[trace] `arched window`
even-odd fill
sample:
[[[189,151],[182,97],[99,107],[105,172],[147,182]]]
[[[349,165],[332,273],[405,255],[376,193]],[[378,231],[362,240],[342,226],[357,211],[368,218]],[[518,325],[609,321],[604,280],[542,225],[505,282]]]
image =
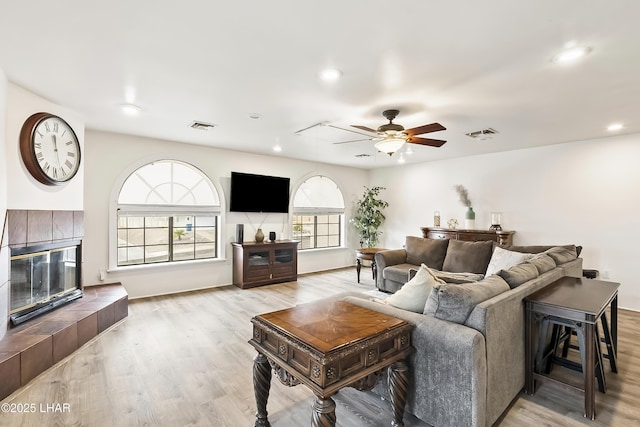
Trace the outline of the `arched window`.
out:
[[[162,160],[150,163],[137,169],[125,180],[118,195],[117,212],[117,266],[124,266],[144,264],[174,262],[188,260],[218,258],[220,201],[217,191],[207,176],[200,170],[189,164],[172,160]]]
[[[335,182],[329,178],[320,175],[310,177],[301,184],[295,193],[293,201],[292,232],[293,238],[300,241],[299,249],[312,249],[319,248],[340,247],[344,240],[344,200],[341,192]]]

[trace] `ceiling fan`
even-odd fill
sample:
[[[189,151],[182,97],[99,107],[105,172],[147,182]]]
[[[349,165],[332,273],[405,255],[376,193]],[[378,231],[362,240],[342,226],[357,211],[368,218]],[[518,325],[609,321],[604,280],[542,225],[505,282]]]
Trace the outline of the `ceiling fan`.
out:
[[[418,137],[418,135],[444,130],[447,128],[438,123],[434,123],[420,126],[409,129],[405,129],[402,125],[393,123],[393,121],[399,113],[399,110],[385,110],[382,115],[389,120],[388,124],[381,125],[377,130],[372,129],[365,126],[356,125],[352,125],[352,127],[371,133],[377,134],[377,136],[369,139],[376,140],[375,147],[380,151],[392,155],[406,143],[424,145],[436,147],[442,146],[446,141],[442,140]],[[347,141],[341,143],[354,142],[356,141]]]

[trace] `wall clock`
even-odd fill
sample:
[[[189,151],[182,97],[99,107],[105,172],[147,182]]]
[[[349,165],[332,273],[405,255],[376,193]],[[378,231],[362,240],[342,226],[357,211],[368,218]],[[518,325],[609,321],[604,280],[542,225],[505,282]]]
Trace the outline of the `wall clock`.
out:
[[[23,161],[28,171],[38,181],[47,185],[60,185],[72,179],[77,172],[80,164],[81,152],[78,138],[69,124],[61,118],[49,113],[41,112],[32,115],[23,124],[20,134],[20,150]]]

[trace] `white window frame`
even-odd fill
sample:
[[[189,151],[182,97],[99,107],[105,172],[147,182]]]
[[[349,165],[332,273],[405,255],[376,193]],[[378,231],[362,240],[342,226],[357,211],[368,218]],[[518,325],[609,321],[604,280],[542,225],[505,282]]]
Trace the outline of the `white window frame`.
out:
[[[225,212],[223,208],[226,204],[224,194],[218,183],[214,182],[204,171],[202,167],[192,160],[174,156],[153,156],[138,161],[128,166],[118,177],[112,189],[109,205],[109,259],[108,272],[141,268],[158,268],[207,262],[220,262],[226,260],[225,233]],[[151,215],[167,215],[165,216],[191,214],[195,215],[199,213],[213,214],[218,217],[216,243],[218,256],[214,258],[155,263],[118,266],[118,200],[121,189],[130,176],[139,169],[151,163],[161,161],[180,162],[199,170],[208,180],[212,187],[216,191],[220,203],[219,206],[174,206],[129,204],[125,205],[127,213],[138,213],[142,216],[146,214]]]
[[[295,238],[293,227],[293,219],[297,216],[312,216],[316,217],[322,215],[341,215],[339,237],[340,242],[339,246],[334,246],[307,248],[303,248],[299,245],[299,251],[306,251],[325,250],[346,248],[346,229],[345,224],[346,220],[346,216],[344,204],[344,194],[336,180],[326,174],[315,173],[307,175],[303,178],[292,193],[291,206],[292,206],[290,219],[291,235]],[[296,195],[304,183],[315,177],[325,178],[331,180],[336,186],[337,191],[339,192],[342,199],[342,207],[296,207],[295,204]]]

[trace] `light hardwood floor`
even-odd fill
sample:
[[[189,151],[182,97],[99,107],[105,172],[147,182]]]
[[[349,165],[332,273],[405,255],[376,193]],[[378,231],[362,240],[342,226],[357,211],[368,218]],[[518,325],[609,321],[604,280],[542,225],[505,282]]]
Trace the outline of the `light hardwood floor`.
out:
[[[254,423],[255,405],[252,384],[252,361],[256,351],[247,343],[252,333],[250,318],[257,314],[288,307],[345,291],[366,291],[374,288],[370,270],[363,268],[361,284],[356,284],[354,267],[330,272],[305,275],[295,282],[245,290],[230,286],[195,292],[130,301],[129,317],[98,337],[6,399],[2,403],[35,407],[35,413],[0,413],[0,426],[250,426]],[[619,375],[606,370],[608,392],[596,394],[597,419],[590,422],[582,417],[582,399],[551,384],[541,385],[534,396],[521,395],[499,422],[499,426],[627,426],[640,424],[640,313],[621,310],[619,318]],[[344,389],[335,396],[338,426],[389,426],[391,418],[389,402],[382,401],[373,394]],[[274,377],[268,404],[269,418],[274,427],[310,425],[312,393],[303,385],[290,388],[283,386]],[[407,427],[427,426],[407,413],[404,419]],[[47,411],[51,404],[68,404],[66,413]]]

